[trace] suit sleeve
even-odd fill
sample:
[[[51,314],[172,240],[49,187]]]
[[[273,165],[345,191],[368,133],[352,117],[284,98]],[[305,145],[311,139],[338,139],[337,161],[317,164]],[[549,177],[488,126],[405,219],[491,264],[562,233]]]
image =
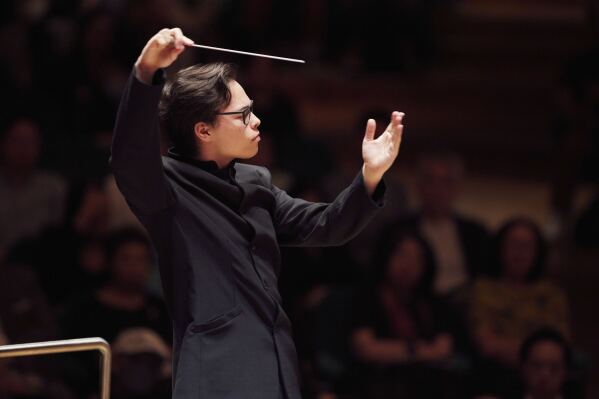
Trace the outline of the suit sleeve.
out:
[[[163,71],[159,69],[154,78],[154,84],[150,85],[140,82],[132,71],[124,91],[120,103],[113,135],[110,163],[117,185],[129,204],[138,211],[147,214],[164,210],[174,203],[174,198],[164,174],[160,149],[160,133],[158,125],[158,106],[164,80]]]
[[[285,246],[333,246],[342,245],[357,235],[384,205],[386,187],[384,180],[380,182],[372,196],[368,195],[361,170],[351,184],[339,194],[332,203],[314,203],[289,196],[286,192],[271,184],[271,190],[275,199],[275,206],[273,220],[279,244]]]

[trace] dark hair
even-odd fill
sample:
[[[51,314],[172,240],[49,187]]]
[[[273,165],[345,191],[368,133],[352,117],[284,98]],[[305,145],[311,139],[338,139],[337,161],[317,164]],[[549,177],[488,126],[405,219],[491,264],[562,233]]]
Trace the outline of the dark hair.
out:
[[[140,244],[147,248],[149,252],[151,249],[151,245],[147,237],[143,232],[135,228],[127,227],[115,231],[108,236],[106,240],[105,250],[106,252],[106,258],[108,265],[110,265],[121,248],[126,245],[131,243]]]
[[[401,226],[392,226],[385,229],[380,236],[375,255],[375,279],[374,283],[378,285],[385,280],[389,267],[389,262],[391,257],[400,244],[408,240],[413,240],[418,243],[422,251],[424,265],[424,269],[418,285],[416,289],[416,295],[426,294],[430,293],[436,274],[436,264],[434,254],[429,244],[418,232],[413,229],[408,229]]]
[[[519,355],[520,363],[523,364],[527,361],[534,346],[542,342],[552,342],[561,348],[563,353],[563,359],[566,367],[571,366],[571,350],[568,343],[563,335],[555,329],[546,327],[536,330],[525,339],[520,347]]]
[[[489,264],[490,268],[489,270],[491,275],[497,278],[503,275],[502,247],[507,236],[512,229],[519,226],[523,226],[528,228],[532,231],[536,241],[535,258],[526,278],[526,282],[533,282],[541,278],[545,271],[545,265],[547,245],[542,233],[535,222],[528,218],[522,217],[518,217],[510,220],[503,224],[492,238],[491,243]]]
[[[236,69],[234,65],[225,63],[212,63],[203,65],[195,65],[178,71],[173,78],[164,87],[159,105],[159,115],[161,127],[166,134],[177,152],[184,156],[193,157],[197,155],[197,142],[194,131],[194,127],[197,122],[214,123],[218,112],[230,102],[231,96],[228,83],[236,78]]]

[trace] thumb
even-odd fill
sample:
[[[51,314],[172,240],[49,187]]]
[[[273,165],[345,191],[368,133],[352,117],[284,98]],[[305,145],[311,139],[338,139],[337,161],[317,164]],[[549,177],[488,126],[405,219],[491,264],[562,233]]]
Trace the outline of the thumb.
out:
[[[367,125],[366,127],[364,140],[373,140],[376,128],[376,123],[374,119],[368,119]]]

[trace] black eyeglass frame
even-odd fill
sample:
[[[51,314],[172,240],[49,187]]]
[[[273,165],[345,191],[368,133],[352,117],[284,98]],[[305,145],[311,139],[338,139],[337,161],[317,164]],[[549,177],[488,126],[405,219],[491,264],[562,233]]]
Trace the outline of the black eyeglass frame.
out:
[[[252,99],[249,106],[245,107],[243,110],[239,111],[221,112],[215,114],[218,115],[227,115],[238,114],[242,114],[243,121],[246,126],[248,125],[251,119],[251,116],[253,112],[253,101]]]

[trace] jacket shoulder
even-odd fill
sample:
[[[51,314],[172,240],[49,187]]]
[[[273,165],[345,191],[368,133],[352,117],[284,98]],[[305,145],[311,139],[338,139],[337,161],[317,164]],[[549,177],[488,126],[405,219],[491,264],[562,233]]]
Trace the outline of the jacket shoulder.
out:
[[[270,171],[266,167],[260,166],[241,163],[236,163],[235,167],[237,179],[242,183],[249,183],[258,184],[266,187],[270,187],[272,178]]]

